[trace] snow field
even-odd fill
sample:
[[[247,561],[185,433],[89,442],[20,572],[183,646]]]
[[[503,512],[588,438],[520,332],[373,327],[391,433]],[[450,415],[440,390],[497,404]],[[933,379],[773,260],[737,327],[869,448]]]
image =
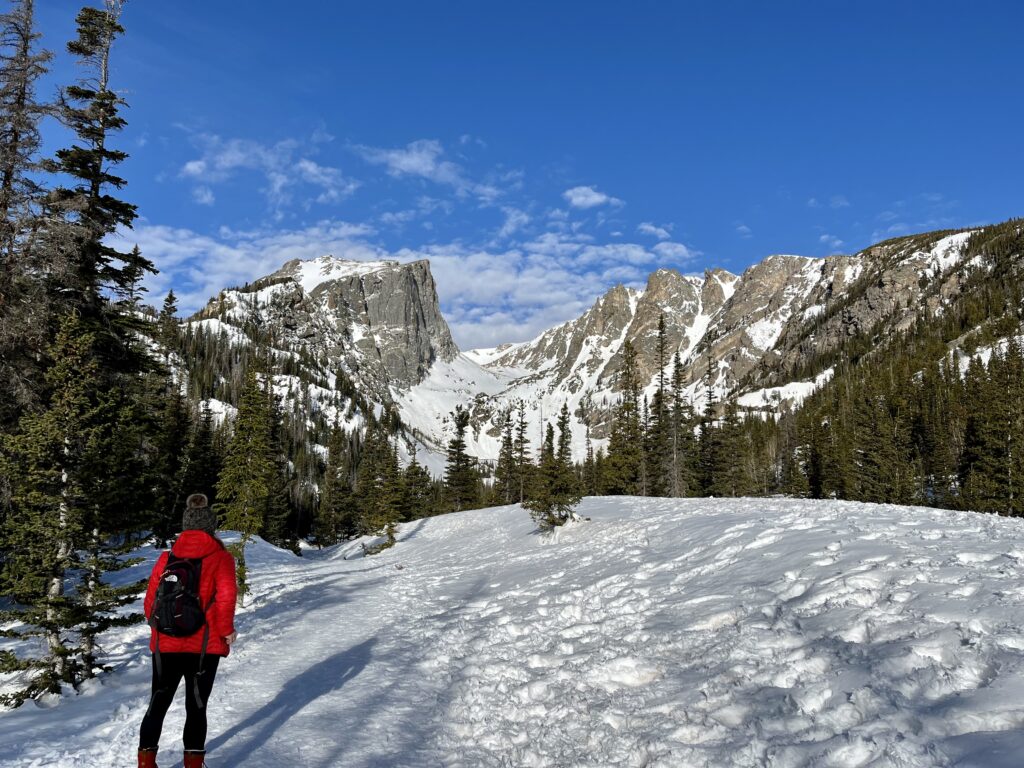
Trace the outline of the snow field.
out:
[[[542,537],[524,512],[515,506],[443,516],[405,525],[396,548],[366,559],[356,543],[296,558],[260,542],[249,553],[254,585],[251,603],[239,616],[240,642],[219,671],[210,710],[210,766],[332,766],[554,766],[718,767],[877,766],[1018,766],[1024,745],[1024,524],[1016,520],[915,508],[777,499],[677,500],[586,498],[579,511],[593,519]],[[109,633],[116,670],[84,694],[0,714],[0,766],[126,766],[133,758],[137,728],[148,699],[149,663],[141,627]],[[179,736],[184,714],[180,696],[165,725],[160,766],[180,764]]]

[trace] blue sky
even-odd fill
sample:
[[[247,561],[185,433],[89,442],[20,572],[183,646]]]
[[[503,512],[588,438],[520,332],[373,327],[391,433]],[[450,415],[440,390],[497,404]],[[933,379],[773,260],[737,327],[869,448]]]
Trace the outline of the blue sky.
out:
[[[694,273],[717,266],[738,272],[774,252],[814,256],[854,252],[880,239],[910,232],[999,221],[1024,214],[1024,69],[1019,46],[1024,4],[1009,2],[846,2],[842,0],[742,2],[392,0],[229,3],[189,0],[161,3],[128,0],[113,63],[113,82],[130,104],[120,146],[132,154],[124,166],[125,198],[138,205],[141,218],[131,235],[162,271],[149,284],[154,304],[173,285],[186,312],[198,308],[217,290],[270,272],[292,257],[430,258],[445,313],[463,348],[521,340],[580,313],[616,281],[639,285],[659,265]],[[75,75],[63,49],[80,3],[48,0],[38,10],[45,46],[59,52],[49,88]],[[50,129],[47,141],[57,147],[60,132]]]

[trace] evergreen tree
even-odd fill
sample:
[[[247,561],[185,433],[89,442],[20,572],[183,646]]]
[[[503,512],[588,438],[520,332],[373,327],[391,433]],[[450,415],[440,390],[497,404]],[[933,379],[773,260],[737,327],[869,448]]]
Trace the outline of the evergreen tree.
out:
[[[710,364],[705,381],[705,403],[700,424],[698,447],[697,481],[701,496],[714,495],[716,488],[716,471],[722,466],[721,433],[715,428],[717,404],[717,399],[714,388],[717,370],[714,364]]]
[[[436,497],[433,479],[427,469],[419,463],[414,452],[412,462],[407,466],[402,474],[402,521],[409,521],[430,516],[435,513]]]
[[[109,424],[102,395],[101,369],[94,351],[95,339],[74,317],[65,318],[51,352],[54,363],[46,375],[51,396],[44,410],[24,414],[17,433],[5,439],[3,458],[6,474],[13,479],[12,512],[4,522],[1,545],[6,557],[2,574],[2,592],[18,605],[14,616],[28,628],[18,632],[21,636],[41,635],[46,641],[45,657],[23,661],[6,652],[0,660],[3,669],[28,668],[36,670],[27,688],[4,699],[11,704],[45,692],[59,692],[62,683],[76,684],[84,677],[81,663],[75,660],[70,633],[91,617],[79,594],[66,594],[65,578],[82,563],[78,553],[87,545],[86,532],[92,519],[91,508],[98,500],[89,495],[90,471],[96,469],[96,451]]]
[[[607,459],[606,492],[613,494],[640,494],[643,486],[644,438],[642,429],[636,351],[628,339],[623,346],[622,368],[620,374],[620,388],[623,395],[614,415]]]
[[[695,481],[694,469],[695,457],[694,425],[695,420],[692,406],[684,395],[684,374],[680,357],[678,353],[674,356],[671,384],[671,405],[670,409],[669,448],[669,495],[677,498],[691,495],[694,491]]]
[[[479,507],[480,501],[478,474],[472,458],[467,454],[465,435],[470,419],[469,411],[459,405],[452,414],[455,436],[449,441],[445,474],[446,495],[449,501],[449,508],[456,512]]]
[[[186,496],[192,493],[202,493],[207,496],[211,506],[217,503],[216,490],[218,478],[222,467],[222,455],[217,442],[213,414],[207,402],[200,404],[199,418],[191,432],[182,468],[181,491]]]
[[[126,123],[118,112],[125,103],[110,86],[110,59],[114,40],[124,31],[118,20],[124,0],[105,0],[104,9],[84,7],[77,16],[77,37],[68,44],[68,51],[75,56],[87,75],[63,91],[59,107],[60,121],[76,135],[72,146],[60,150],[46,168],[71,182],[52,191],[48,198],[44,245],[50,256],[55,299],[62,312],[77,311],[86,327],[96,333],[97,349],[106,370],[131,372],[146,367],[146,360],[132,342],[133,333],[141,328],[136,317],[122,312],[106,298],[108,293],[124,296],[143,273],[154,271],[152,265],[136,249],[128,253],[118,251],[109,241],[118,228],[130,228],[136,216],[136,207],[112,195],[127,182],[113,172],[128,156],[113,147],[113,139]]]
[[[502,439],[495,470],[495,478],[494,491],[498,504],[510,504],[516,499],[518,491],[514,431],[512,415],[511,410],[503,413],[501,429]]]
[[[179,349],[180,340],[177,313],[177,297],[171,289],[165,298],[157,320],[157,338],[162,347],[166,350],[168,356]]]
[[[39,180],[40,121],[52,108],[36,98],[36,87],[40,77],[47,71],[50,53],[37,50],[38,33],[35,28],[34,0],[15,0],[12,9],[0,17],[0,390],[6,394],[0,400],[0,430],[13,427],[21,410],[37,405],[42,397],[40,361],[47,342],[46,323],[40,320],[44,305],[41,276],[44,272],[45,260],[35,245],[33,234],[38,224],[38,215],[45,192]]]
[[[525,502],[530,481],[530,476],[532,465],[530,453],[528,430],[525,401],[520,398],[516,407],[516,420],[513,447],[514,460],[512,464],[512,471],[510,480],[516,495],[514,500],[521,504]]]
[[[649,418],[649,428],[647,432],[645,465],[648,469],[649,481],[648,494],[652,496],[672,496],[677,482],[674,478],[673,446],[674,448],[673,420],[670,410],[669,394],[666,372],[669,363],[664,318],[663,313],[659,318],[657,348],[657,362],[658,366],[657,387],[651,400]]]
[[[360,534],[386,537],[385,542],[378,547],[366,550],[368,554],[378,552],[393,545],[396,540],[396,526],[401,521],[402,488],[397,456],[382,425],[376,422],[368,426],[358,469],[355,489],[360,509]]]
[[[357,533],[357,523],[351,478],[351,458],[345,434],[337,421],[332,430],[328,446],[328,459],[322,482],[319,505],[314,524],[318,546],[333,545]]]
[[[240,605],[248,591],[245,548],[252,538],[262,532],[267,510],[276,491],[276,469],[272,448],[270,404],[254,366],[250,366],[246,375],[231,438],[217,484],[217,510],[223,527],[240,532],[241,541],[230,548],[238,563],[237,571]]]
[[[564,402],[558,418],[559,435],[556,448],[554,428],[548,423],[537,473],[531,488],[530,496],[524,504],[542,530],[548,530],[576,519],[575,508],[580,501],[581,495],[571,459],[571,439],[570,416],[567,406]]]

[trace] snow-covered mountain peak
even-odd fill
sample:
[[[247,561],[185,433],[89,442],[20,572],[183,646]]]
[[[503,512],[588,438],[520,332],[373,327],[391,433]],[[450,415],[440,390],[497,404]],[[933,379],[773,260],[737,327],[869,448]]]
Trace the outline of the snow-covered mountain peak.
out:
[[[364,261],[341,258],[331,255],[323,256],[306,260],[296,259],[289,261],[270,277],[292,277],[308,295],[323,284],[343,278],[366,275],[381,270],[399,268],[400,262],[393,260]]]

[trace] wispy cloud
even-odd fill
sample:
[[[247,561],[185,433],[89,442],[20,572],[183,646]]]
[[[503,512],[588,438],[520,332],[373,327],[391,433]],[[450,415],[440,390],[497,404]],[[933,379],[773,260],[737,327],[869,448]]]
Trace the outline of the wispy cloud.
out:
[[[658,226],[650,222],[644,222],[638,225],[637,230],[640,233],[653,236],[660,240],[667,240],[671,238],[671,230],[674,228],[672,224]]]
[[[588,209],[605,205],[621,206],[625,203],[621,200],[599,191],[593,186],[577,186],[563,192],[563,197],[571,207],[578,209]]]
[[[200,150],[200,156],[184,163],[179,172],[180,177],[194,183],[193,197],[199,204],[210,205],[215,201],[212,186],[225,182],[243,172],[255,172],[263,176],[262,191],[270,206],[278,214],[285,205],[293,202],[293,193],[305,185],[314,191],[302,201],[305,205],[334,203],[352,194],[359,186],[358,182],[345,176],[340,169],[319,164],[302,153],[302,143],[291,138],[271,144],[240,138],[224,138],[216,134],[190,132],[191,141]]]
[[[833,235],[827,233],[819,236],[819,242],[825,245],[830,251],[830,253],[837,253],[841,249],[844,244],[844,241]]]
[[[506,225],[517,224],[503,242],[474,247],[459,241],[390,250],[379,244],[375,227],[331,220],[305,228],[238,231],[224,228],[213,237],[186,229],[141,223],[125,236],[153,260],[160,272],[146,282],[151,296],[160,297],[173,285],[183,312],[193,313],[226,286],[239,285],[273,272],[291,258],[315,258],[325,254],[360,260],[396,259],[404,262],[427,257],[431,262],[442,307],[460,346],[467,348],[528,339],[556,324],[577,316],[615,283],[642,286],[650,272],[660,266],[686,266],[700,253],[681,243],[663,240],[649,248],[639,243],[600,243],[584,232],[546,232],[523,238],[522,210],[506,211]]]
[[[443,157],[445,153],[442,143],[436,140],[422,139],[410,143],[402,148],[381,148],[355,144],[353,148],[358,155],[371,164],[384,166],[388,174],[395,177],[417,177],[439,184],[453,187],[458,195],[472,195],[486,203],[493,203],[502,193],[498,187],[492,184],[476,182],[468,178],[464,169],[458,164]]]
[[[753,233],[750,227],[744,223],[738,221],[735,226],[735,230],[737,234],[741,237],[745,239],[749,239],[753,237]]]
[[[195,187],[192,191],[192,196],[196,203],[206,206],[211,206],[215,204],[216,200],[214,193],[208,186],[202,185]]]
[[[851,206],[851,204],[845,195],[833,195],[830,199],[829,204],[831,208],[836,209],[846,208]]]

